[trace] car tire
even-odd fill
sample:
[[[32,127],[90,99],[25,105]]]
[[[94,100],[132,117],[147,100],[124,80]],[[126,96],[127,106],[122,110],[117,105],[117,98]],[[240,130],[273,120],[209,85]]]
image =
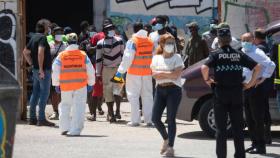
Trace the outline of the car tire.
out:
[[[215,137],[216,129],[215,121],[214,116],[213,102],[212,99],[208,99],[203,103],[201,108],[199,112],[199,120],[198,118],[199,124],[200,126],[203,131],[207,135],[211,137]],[[230,123],[229,122],[231,121],[228,121],[228,132],[227,132],[230,137],[232,135],[232,131]]]

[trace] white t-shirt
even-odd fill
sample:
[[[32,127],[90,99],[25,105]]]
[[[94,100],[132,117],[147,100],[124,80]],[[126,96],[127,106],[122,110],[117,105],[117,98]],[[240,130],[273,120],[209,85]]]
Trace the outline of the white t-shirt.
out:
[[[153,41],[154,45],[153,55],[155,55],[156,49],[157,49],[160,37],[160,36],[157,31],[150,33],[149,38]]]
[[[164,58],[163,55],[155,55],[152,60],[151,66],[152,71],[170,71],[174,70],[179,67],[184,67],[183,61],[180,55],[178,54],[174,54],[172,57],[168,58]],[[181,76],[179,76],[176,80],[168,79],[156,80],[156,85],[169,82],[172,82],[180,87],[182,86],[181,81]]]

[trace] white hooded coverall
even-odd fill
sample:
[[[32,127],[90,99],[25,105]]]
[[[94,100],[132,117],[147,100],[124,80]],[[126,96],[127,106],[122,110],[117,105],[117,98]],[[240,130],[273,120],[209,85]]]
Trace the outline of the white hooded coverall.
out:
[[[87,95],[87,86],[84,87],[76,90],[70,91],[61,91],[61,102],[59,105],[59,126],[61,131],[63,132],[68,131],[68,135],[80,135],[82,128],[83,130],[86,105]],[[59,55],[55,60],[52,66],[52,85],[55,86],[59,86],[60,82],[59,83],[59,79],[61,68],[61,61],[59,57]],[[92,64],[89,58],[87,56],[85,61],[86,65],[87,78],[88,85],[90,86],[94,85],[95,81],[95,72]],[[74,44],[67,46],[66,50],[78,50],[78,45]],[[71,108],[72,106],[72,117],[70,116]]]
[[[145,123],[152,123],[151,119],[152,115],[153,101],[152,77],[152,75],[142,76],[127,74],[126,77],[126,90],[128,99],[131,105],[131,122],[134,124],[139,124],[141,121],[140,113],[139,108],[139,100],[140,96],[141,96],[143,108],[143,112],[144,118]],[[127,71],[132,64],[136,51],[135,45],[133,41],[134,40],[129,40],[126,45],[123,56],[122,61],[117,71],[123,74]],[[133,36],[141,38],[148,38],[147,35],[147,31],[143,30],[141,30],[136,33]]]

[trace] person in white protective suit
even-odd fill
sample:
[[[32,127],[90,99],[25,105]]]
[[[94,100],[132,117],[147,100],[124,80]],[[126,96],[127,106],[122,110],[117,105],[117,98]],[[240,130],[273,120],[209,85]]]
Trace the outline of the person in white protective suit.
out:
[[[61,93],[61,102],[59,106],[59,126],[62,135],[79,136],[83,128],[84,124],[84,120],[86,105],[87,95],[87,91],[92,91],[95,80],[94,74],[95,72],[93,66],[90,61],[85,52],[78,49],[77,40],[77,35],[74,33],[70,33],[68,39],[69,37],[69,45],[66,50],[60,53],[56,58],[52,66],[52,83],[58,93]],[[72,117],[69,115],[72,110]]]
[[[126,80],[126,89],[127,97],[131,105],[131,122],[128,123],[129,126],[140,126],[141,118],[139,108],[139,97],[141,96],[143,107],[144,122],[145,122],[147,126],[152,126],[151,115],[152,115],[153,101],[152,77],[152,73],[150,68],[151,60],[152,62],[153,42],[148,38],[147,34],[148,32],[143,29],[143,23],[138,22],[133,25],[134,33],[131,39],[127,42],[122,61],[119,67],[117,72],[114,77],[114,79],[119,80],[123,78],[123,74],[127,71]]]

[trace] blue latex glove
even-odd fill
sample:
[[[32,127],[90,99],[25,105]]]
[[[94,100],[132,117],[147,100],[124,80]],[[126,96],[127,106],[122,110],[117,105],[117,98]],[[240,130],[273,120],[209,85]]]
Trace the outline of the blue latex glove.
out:
[[[123,74],[122,74],[119,72],[118,71],[115,75],[115,77],[122,78],[123,78]]]
[[[87,91],[90,92],[93,90],[93,86],[91,86],[87,85]]]
[[[111,81],[113,82],[122,83],[124,82],[123,75],[122,73],[118,72],[114,75],[114,76]]]
[[[61,91],[60,86],[55,86],[55,89],[56,93],[61,93]]]

